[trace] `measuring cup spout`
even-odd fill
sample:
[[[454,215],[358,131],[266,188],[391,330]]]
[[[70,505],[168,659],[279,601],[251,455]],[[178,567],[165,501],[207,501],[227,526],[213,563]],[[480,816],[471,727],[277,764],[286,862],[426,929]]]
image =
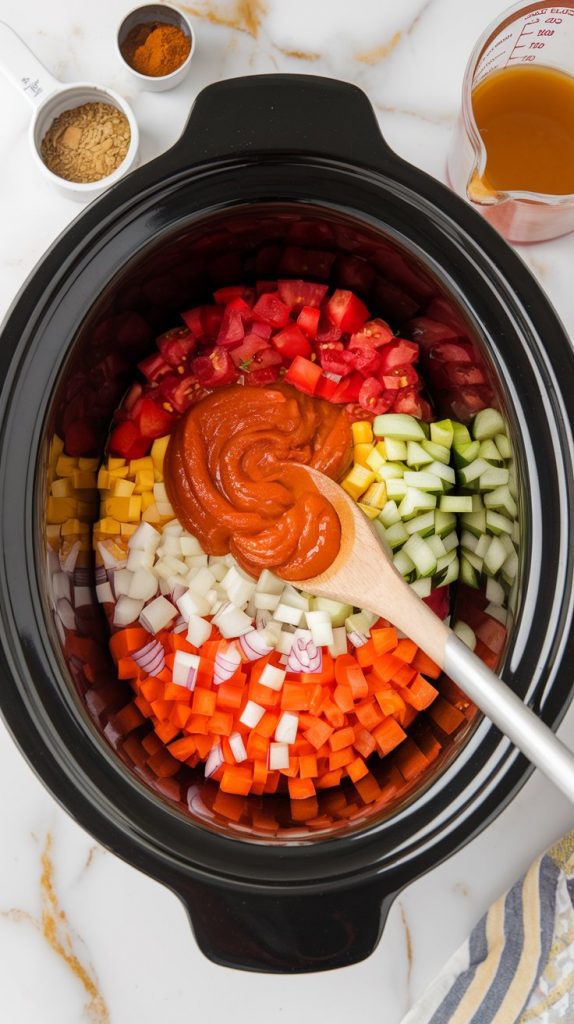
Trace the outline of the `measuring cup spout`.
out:
[[[15,31],[6,24],[0,20],[0,69],[17,90],[25,96],[33,107],[36,107],[50,95],[61,88],[61,84],[44,66],[36,57]]]

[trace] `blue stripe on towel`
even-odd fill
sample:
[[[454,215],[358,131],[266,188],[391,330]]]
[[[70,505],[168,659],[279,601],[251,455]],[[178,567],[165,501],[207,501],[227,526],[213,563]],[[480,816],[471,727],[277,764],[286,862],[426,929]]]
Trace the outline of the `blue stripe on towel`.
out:
[[[433,1015],[428,1024],[445,1024],[454,1012],[473,980],[477,968],[484,960],[487,954],[486,927],[486,915],[474,928],[469,938],[469,966],[458,978]]]

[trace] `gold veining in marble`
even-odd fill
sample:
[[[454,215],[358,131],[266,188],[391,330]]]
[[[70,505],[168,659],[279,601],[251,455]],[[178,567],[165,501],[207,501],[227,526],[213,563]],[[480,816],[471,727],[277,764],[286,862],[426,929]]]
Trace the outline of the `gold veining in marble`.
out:
[[[232,5],[220,5],[206,0],[198,6],[182,4],[181,8],[191,15],[214,24],[244,32],[257,39],[262,21],[266,11],[266,7],[262,0],[236,0]]]
[[[426,12],[432,4],[434,0],[427,0],[405,28],[396,32],[387,40],[369,50],[355,53],[354,59],[362,63],[373,65],[387,58],[396,48],[402,40],[410,35]]]

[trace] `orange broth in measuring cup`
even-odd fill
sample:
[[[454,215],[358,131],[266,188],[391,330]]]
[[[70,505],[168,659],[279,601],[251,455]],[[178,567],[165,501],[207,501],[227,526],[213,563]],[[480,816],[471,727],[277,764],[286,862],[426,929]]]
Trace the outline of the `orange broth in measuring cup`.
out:
[[[568,195],[574,193],[574,76],[546,66],[524,65],[504,68],[491,73],[472,90],[471,101],[475,120],[486,150],[487,159],[481,185],[493,191],[521,190],[551,195]]]

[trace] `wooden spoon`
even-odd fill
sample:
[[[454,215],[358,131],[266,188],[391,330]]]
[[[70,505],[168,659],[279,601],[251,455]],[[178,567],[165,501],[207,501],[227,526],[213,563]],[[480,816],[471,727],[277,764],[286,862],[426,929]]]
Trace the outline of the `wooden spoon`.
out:
[[[395,569],[390,552],[386,551],[370,523],[358,507],[335,481],[305,465],[317,488],[332,504],[340,519],[342,530],[341,548],[330,568],[320,575],[298,582],[305,590],[368,610],[388,620],[423,649],[513,743],[561,790],[574,802],[574,755],[512,690],[488,668],[418,596]]]

